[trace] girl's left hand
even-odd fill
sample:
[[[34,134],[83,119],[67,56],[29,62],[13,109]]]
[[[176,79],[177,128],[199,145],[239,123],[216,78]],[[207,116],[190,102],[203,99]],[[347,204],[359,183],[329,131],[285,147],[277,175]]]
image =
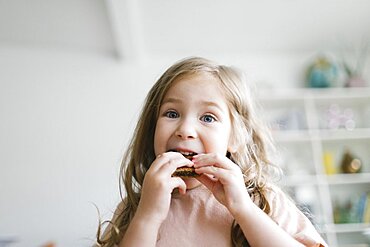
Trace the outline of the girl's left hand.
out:
[[[194,156],[192,160],[194,163],[195,170],[198,174],[202,174],[197,179],[208,188],[219,202],[228,208],[231,213],[236,212],[247,203],[252,202],[246,188],[241,170],[238,166],[225,156],[219,154],[209,153],[207,154],[202,154]]]

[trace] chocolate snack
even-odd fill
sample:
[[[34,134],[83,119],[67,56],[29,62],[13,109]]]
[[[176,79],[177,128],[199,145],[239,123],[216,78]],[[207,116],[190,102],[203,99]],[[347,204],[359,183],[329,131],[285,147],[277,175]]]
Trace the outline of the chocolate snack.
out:
[[[183,166],[185,167],[180,167],[176,169],[176,171],[171,175],[174,177],[191,178],[199,176],[200,175],[195,172],[195,168],[193,167],[189,167]],[[192,160],[193,155],[182,155],[186,158],[190,160]]]
[[[177,177],[190,178],[199,176],[200,175],[195,172],[195,168],[193,167],[180,167],[176,169],[176,170],[172,175],[173,177]]]

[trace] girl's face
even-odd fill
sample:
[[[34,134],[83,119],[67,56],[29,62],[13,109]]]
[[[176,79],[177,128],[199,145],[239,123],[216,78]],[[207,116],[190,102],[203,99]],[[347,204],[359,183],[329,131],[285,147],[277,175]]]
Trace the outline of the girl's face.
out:
[[[200,73],[178,78],[169,89],[164,98],[162,103],[157,121],[154,138],[154,150],[156,155],[170,151],[176,151],[185,153],[189,152],[198,154],[205,153],[216,153],[225,155],[230,148],[230,141],[231,123],[229,110],[226,99],[222,92],[219,79],[208,73]],[[189,189],[198,185],[200,183],[195,179],[184,179]]]

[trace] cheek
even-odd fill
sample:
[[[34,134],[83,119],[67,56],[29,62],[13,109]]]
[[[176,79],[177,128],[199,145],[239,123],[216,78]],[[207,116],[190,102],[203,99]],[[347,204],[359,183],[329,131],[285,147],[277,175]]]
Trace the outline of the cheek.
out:
[[[210,151],[224,154],[228,151],[230,135],[229,131],[226,130],[228,129],[223,128],[221,129],[220,129],[213,134],[207,135],[203,138],[205,138],[208,140],[207,141],[203,143],[209,144],[205,148]]]
[[[233,132],[231,130],[231,125],[230,128],[227,129],[227,131],[225,131],[224,136],[224,146],[225,144],[224,148],[228,151],[230,151],[230,149],[234,139],[232,135]]]
[[[168,137],[168,129],[166,132],[166,128],[159,122],[161,121],[157,121],[157,123],[154,134],[154,151],[156,155],[157,155],[166,151],[166,145]]]

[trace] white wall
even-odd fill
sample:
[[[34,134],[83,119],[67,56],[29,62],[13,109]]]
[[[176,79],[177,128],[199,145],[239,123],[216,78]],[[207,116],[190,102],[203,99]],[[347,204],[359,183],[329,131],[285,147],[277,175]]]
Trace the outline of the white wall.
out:
[[[60,246],[89,246],[96,230],[98,217],[93,202],[97,205],[105,218],[119,198],[118,187],[118,174],[120,158],[131,130],[133,121],[149,84],[139,82],[145,77],[144,73],[136,74],[134,69],[127,65],[118,63],[110,56],[27,49],[18,47],[0,47],[0,117],[0,168],[0,236],[16,236],[20,242],[16,246],[39,246],[49,240],[55,241]]]
[[[1,46],[0,51],[0,151],[0,236],[15,236],[19,241],[14,247],[26,247],[39,246],[48,241],[55,241],[58,247],[90,246],[94,239],[98,218],[93,202],[101,211],[103,219],[108,219],[119,199],[118,174],[121,156],[130,136],[143,100],[149,88],[164,69],[180,57],[163,58],[153,58],[140,64],[130,64],[117,61],[112,56],[105,54],[77,53],[21,47]],[[254,82],[264,86],[283,87],[302,87],[303,72],[308,60],[315,54],[311,52],[304,53],[248,54],[241,56],[216,55],[210,58],[242,67]]]

